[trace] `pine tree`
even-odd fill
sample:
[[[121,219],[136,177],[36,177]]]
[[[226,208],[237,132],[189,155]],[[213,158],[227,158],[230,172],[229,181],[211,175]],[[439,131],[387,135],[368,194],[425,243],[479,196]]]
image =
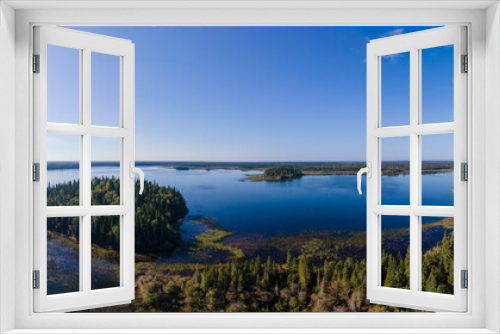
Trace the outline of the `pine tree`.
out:
[[[232,262],[234,263],[231,263],[231,271],[230,275],[231,279],[230,286],[230,290],[233,294],[234,293],[237,291],[238,287],[238,271],[236,263]]]
[[[330,282],[331,278],[331,274],[330,265],[328,261],[326,260],[324,261],[323,270],[323,275],[324,283],[328,284]]]
[[[260,278],[261,270],[261,260],[260,256],[257,256],[255,260],[254,271],[254,275],[258,275]]]
[[[304,255],[300,255],[299,258],[299,284],[302,290],[306,290],[310,282],[310,274],[306,259]]]
[[[425,286],[424,291],[431,292],[437,292],[437,283],[436,278],[434,274],[434,271],[431,271],[427,280],[425,283]]]
[[[290,270],[292,265],[292,257],[291,252],[289,249],[287,252],[286,266],[287,270]]]
[[[204,271],[201,275],[201,280],[200,287],[202,291],[206,292],[207,290],[207,276],[205,272]]]
[[[199,285],[201,283],[201,279],[199,267],[199,264],[196,264],[196,268],[193,275],[193,280],[196,285]]]
[[[245,284],[244,277],[242,272],[240,272],[240,274],[238,276],[238,284],[237,291],[240,293],[244,291],[245,289]]]
[[[404,274],[406,282],[406,284],[404,287],[404,288],[409,289],[410,287],[410,247],[408,247],[408,248],[404,262]]]
[[[396,269],[395,262],[394,258],[390,255],[389,256],[387,269],[387,273],[384,282],[383,286],[388,287],[396,287],[395,284],[396,283],[395,278],[395,271]]]

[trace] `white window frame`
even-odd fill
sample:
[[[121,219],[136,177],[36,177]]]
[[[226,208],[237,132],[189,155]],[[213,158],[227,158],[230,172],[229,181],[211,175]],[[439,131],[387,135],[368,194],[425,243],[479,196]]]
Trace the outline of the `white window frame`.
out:
[[[452,332],[479,333],[500,332],[500,259],[500,231],[499,227],[500,177],[499,91],[500,23],[497,1],[400,1],[396,2],[376,1],[358,1],[235,2],[222,3],[215,1],[199,3],[111,1],[53,2],[10,1],[1,3],[0,32],[0,140],[0,238],[0,329],[4,331],[15,329],[14,333],[35,333],[49,329],[53,332],[76,333],[78,329],[86,329],[88,333],[120,332],[139,333],[161,329],[165,332],[179,332],[183,329],[190,329],[194,332],[247,332],[251,329],[264,332],[288,332],[413,333],[448,333]],[[33,314],[33,294],[31,288],[33,212],[31,175],[32,137],[32,77],[30,70],[33,26],[38,24],[79,25],[317,25],[382,25],[387,26],[464,24],[468,26],[469,38],[470,74],[468,78],[469,132],[470,171],[468,216],[469,220],[468,265],[469,270],[468,309],[467,313],[402,314],[129,314]]]
[[[71,311],[129,303],[135,298],[135,256],[134,252],[135,214],[135,180],[131,170],[135,163],[134,70],[134,44],[127,40],[104,36],[57,27],[34,26],[34,54],[39,55],[39,73],[33,76],[34,90],[34,148],[34,162],[39,164],[39,181],[33,184],[34,202],[34,254],[33,259],[34,269],[39,271],[39,288],[34,290],[34,312]],[[80,61],[80,119],[78,124],[67,124],[47,122],[47,80],[48,76],[47,55],[47,45],[52,45],[78,50]],[[76,292],[47,295],[47,219],[53,217],[79,217],[79,290]],[[80,144],[79,161],[80,198],[78,206],[47,206],[47,134],[61,134],[77,136]],[[91,217],[112,216],[119,216],[120,232],[120,262],[119,271],[120,283],[118,287],[91,290]],[[92,125],[91,118],[92,53],[96,52],[119,57],[120,94],[119,111],[119,127],[109,127]],[[91,205],[91,143],[93,137],[106,137],[119,139],[120,173],[120,205]]]
[[[367,180],[367,297],[371,302],[387,305],[407,307],[425,310],[434,310],[464,312],[467,308],[467,290],[461,287],[461,270],[467,270],[467,182],[461,180],[461,163],[467,163],[467,73],[462,73],[462,55],[467,55],[466,26],[449,26],[372,40],[367,46],[367,164],[371,167],[370,176]],[[454,217],[454,292],[450,295],[422,291],[422,220],[423,216],[438,217]],[[447,45],[454,45],[452,59],[454,83],[454,122],[422,124],[422,85],[422,50]],[[422,169],[422,136],[434,134],[453,134],[454,160],[454,206],[430,206],[422,205]],[[404,216],[409,218],[410,276],[410,289],[400,289],[382,286],[382,232],[383,216],[389,215]],[[409,52],[409,125],[383,127],[383,113],[381,101],[383,68],[382,56]],[[409,140],[410,171],[409,205],[382,205],[382,161],[383,139],[391,137],[405,138]]]

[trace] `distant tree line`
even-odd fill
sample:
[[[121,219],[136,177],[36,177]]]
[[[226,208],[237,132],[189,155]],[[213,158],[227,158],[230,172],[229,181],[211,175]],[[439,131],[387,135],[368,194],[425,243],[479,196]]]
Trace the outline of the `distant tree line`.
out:
[[[273,169],[292,169],[314,175],[333,174],[351,174],[355,173],[361,168],[366,166],[366,162],[174,162],[159,161],[155,162],[135,162],[139,166],[162,166],[179,170],[200,169],[234,169],[249,170],[262,169],[266,170]],[[453,161],[422,161],[422,174],[428,174],[453,171]],[[408,173],[410,168],[409,161],[386,161],[382,163],[382,175],[396,175]],[[80,165],[78,161],[51,161],[47,163],[47,170],[62,169],[78,169]],[[119,167],[119,161],[96,161],[92,162],[92,167]]]
[[[422,170],[422,174],[431,174],[447,172],[451,172],[454,168],[453,161],[423,161],[421,166]],[[382,175],[391,175],[408,174],[410,171],[410,163],[407,161],[392,161],[388,162],[382,162]]]
[[[47,164],[47,170],[64,169],[79,169],[80,167],[80,162],[78,161],[48,161]],[[120,165],[120,161],[92,161],[91,164],[92,167],[119,167]]]

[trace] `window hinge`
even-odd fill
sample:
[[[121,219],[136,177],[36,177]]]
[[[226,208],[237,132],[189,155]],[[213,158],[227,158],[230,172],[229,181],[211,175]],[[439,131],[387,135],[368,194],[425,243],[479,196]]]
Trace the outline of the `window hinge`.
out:
[[[468,55],[462,54],[461,57],[461,73],[468,73]]]
[[[40,271],[38,270],[34,270],[32,279],[33,281],[32,285],[33,289],[40,289]]]
[[[40,73],[40,55],[36,54],[34,54],[33,57],[33,73]]]
[[[34,163],[33,166],[33,181],[35,182],[39,182],[40,180],[40,164],[38,163]]]
[[[468,164],[466,163],[461,163],[461,181],[468,181]]]
[[[468,271],[466,270],[461,270],[461,288],[463,289],[467,289],[468,287]]]

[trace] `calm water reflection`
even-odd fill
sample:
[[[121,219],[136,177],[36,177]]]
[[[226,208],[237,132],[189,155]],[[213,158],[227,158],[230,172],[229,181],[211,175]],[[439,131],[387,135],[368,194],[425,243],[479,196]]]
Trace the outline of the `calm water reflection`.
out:
[[[147,180],[154,181],[161,185],[175,187],[182,193],[190,210],[189,217],[206,217],[218,219],[219,224],[225,228],[243,233],[248,232],[256,232],[269,236],[284,234],[290,234],[309,229],[320,230],[343,229],[366,230],[366,197],[356,192],[356,175],[341,175],[307,176],[287,182],[252,182],[244,180],[247,174],[261,173],[257,171],[223,170],[180,170],[150,167],[144,167]],[[453,173],[423,175],[422,180],[424,190],[422,202],[425,205],[453,205]],[[392,203],[407,202],[409,174],[396,176],[383,176],[383,198],[390,199]],[[78,170],[48,170],[48,179],[51,184],[78,179]],[[119,169],[111,167],[101,167],[92,169],[92,177],[109,176],[119,177]]]

